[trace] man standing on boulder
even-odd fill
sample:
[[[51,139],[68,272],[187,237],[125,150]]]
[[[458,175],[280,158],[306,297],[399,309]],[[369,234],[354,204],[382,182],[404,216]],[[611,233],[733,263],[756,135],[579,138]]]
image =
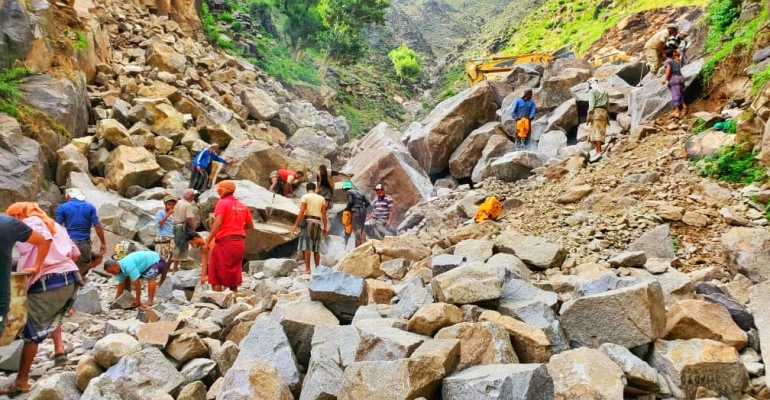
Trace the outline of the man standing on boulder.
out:
[[[678,32],[678,28],[676,24],[671,23],[664,29],[654,34],[646,43],[644,47],[644,55],[651,74],[657,75],[662,65],[667,42],[671,36],[676,36]]]
[[[294,188],[297,186],[298,182],[305,174],[301,171],[294,171],[286,169],[281,169],[271,172],[269,177],[270,181],[269,191],[277,194],[281,194],[285,197],[294,197]]]
[[[89,270],[97,265],[101,262],[101,257],[92,257],[97,254],[103,256],[106,251],[106,242],[104,232],[97,214],[96,208],[91,204],[85,201],[85,195],[78,189],[72,188],[66,190],[66,197],[67,201],[59,206],[55,213],[55,221],[59,224],[65,227],[71,239],[79,249],[80,255],[77,262],[81,277],[85,279]],[[91,231],[92,226],[93,227],[101,243],[99,253],[92,252]]]
[[[358,247],[366,241],[366,235],[364,231],[364,226],[366,222],[366,213],[370,203],[366,198],[363,193],[355,189],[350,181],[345,181],[342,186],[342,189],[346,191],[347,197],[347,202],[346,211],[350,211],[352,214],[352,226],[355,237],[355,246]]]
[[[209,182],[209,178],[212,168],[212,162],[217,161],[224,164],[228,164],[228,161],[217,154],[219,150],[219,144],[214,143],[207,148],[199,152],[193,161],[189,186],[189,188],[202,192],[208,189]]]
[[[589,160],[593,162],[597,161],[602,155],[602,145],[605,141],[607,127],[609,122],[609,116],[608,112],[609,104],[609,97],[606,91],[600,88],[598,80],[593,77],[588,79],[589,93],[588,97],[589,101],[589,106],[586,121],[589,125],[590,129],[589,140],[595,145],[595,155]]]
[[[394,202],[392,198],[385,194],[385,190],[383,184],[376,184],[375,189],[377,197],[373,203],[373,210],[365,224],[365,231],[368,238],[381,240],[386,236],[392,235],[389,229],[394,215]]]
[[[517,148],[521,149],[525,148],[531,129],[531,120],[535,118],[536,110],[535,104],[532,99],[533,93],[531,89],[527,89],[522,97],[518,98],[514,103],[511,113],[511,117],[516,121],[516,136],[515,143]]]
[[[328,232],[326,209],[326,200],[321,196],[315,193],[316,187],[316,183],[310,182],[306,184],[306,189],[308,193],[302,196],[300,210],[294,225],[290,230],[293,235],[301,221],[302,223],[302,231],[299,241],[298,250],[303,252],[305,265],[305,273],[311,274],[310,260],[312,252],[316,268],[320,265],[320,254],[319,249],[322,236],[326,236]]]
[[[236,199],[234,195],[236,188],[234,181],[226,180],[217,184],[216,190],[220,198],[216,204],[214,212],[215,220],[206,239],[206,246],[212,250],[209,262],[208,280],[214,291],[222,291],[225,286],[234,292],[242,282],[242,266],[245,249],[246,228],[253,229],[253,221],[248,207]]]
[[[185,189],[182,194],[182,199],[178,202],[174,208],[173,221],[173,227],[174,243],[175,247],[174,254],[171,260],[170,270],[173,272],[179,268],[181,261],[187,258],[188,245],[187,234],[195,231],[195,213],[196,207],[194,203],[195,192],[191,189]]]

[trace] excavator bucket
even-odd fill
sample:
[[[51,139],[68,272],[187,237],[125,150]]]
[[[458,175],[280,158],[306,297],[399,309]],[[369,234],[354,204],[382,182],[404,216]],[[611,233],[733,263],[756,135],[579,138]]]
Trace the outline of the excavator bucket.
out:
[[[27,322],[27,284],[31,275],[24,273],[12,273],[10,282],[11,290],[11,295],[9,311],[6,323],[0,335],[0,346],[6,346],[16,339],[18,334]]]

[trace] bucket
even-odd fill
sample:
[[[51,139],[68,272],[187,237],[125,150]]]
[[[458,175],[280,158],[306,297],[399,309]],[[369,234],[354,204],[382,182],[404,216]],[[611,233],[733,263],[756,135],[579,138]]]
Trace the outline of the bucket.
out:
[[[16,338],[19,333],[27,322],[27,287],[28,281],[31,275],[27,273],[11,273],[10,285],[11,291],[9,311],[4,329],[0,334],[0,346],[6,346],[11,344]]]

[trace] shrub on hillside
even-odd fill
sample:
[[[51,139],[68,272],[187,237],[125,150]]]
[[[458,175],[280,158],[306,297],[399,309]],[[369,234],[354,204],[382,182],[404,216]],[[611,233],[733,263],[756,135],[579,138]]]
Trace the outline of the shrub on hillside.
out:
[[[402,81],[404,80],[415,81],[419,76],[422,63],[416,52],[405,45],[402,45],[389,52],[388,56],[393,63],[397,75]]]

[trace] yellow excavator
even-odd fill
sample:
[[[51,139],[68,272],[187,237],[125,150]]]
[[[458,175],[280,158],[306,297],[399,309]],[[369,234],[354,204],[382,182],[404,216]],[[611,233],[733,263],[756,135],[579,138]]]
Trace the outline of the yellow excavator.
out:
[[[506,73],[511,71],[515,65],[527,63],[536,63],[546,66],[550,63],[558,59],[572,59],[576,58],[574,52],[562,50],[553,54],[536,53],[516,56],[505,56],[473,59],[466,61],[466,76],[471,86],[484,80],[497,76],[501,76]],[[619,51],[603,56],[596,56],[587,61],[594,67],[599,67],[605,64],[610,63],[625,62],[629,61],[629,57],[627,53]]]

